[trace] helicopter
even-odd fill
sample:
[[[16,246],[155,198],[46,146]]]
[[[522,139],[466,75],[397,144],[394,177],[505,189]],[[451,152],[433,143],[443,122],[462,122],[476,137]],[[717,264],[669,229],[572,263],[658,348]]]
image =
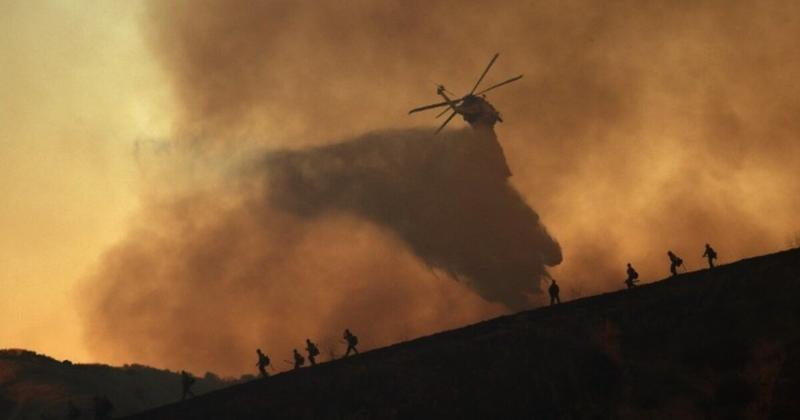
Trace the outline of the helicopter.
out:
[[[478,87],[499,56],[499,52],[494,55],[470,92],[459,98],[451,98],[448,93],[452,95],[442,84],[437,85],[436,94],[444,98],[443,102],[422,106],[410,110],[409,114],[425,110],[443,107],[448,107],[437,115],[437,119],[451,110],[450,114],[434,133],[439,133],[452,119],[456,114],[460,114],[474,129],[493,129],[496,122],[503,122],[499,112],[485,99],[485,93],[499,87],[521,79],[522,75],[516,76],[477,92]]]

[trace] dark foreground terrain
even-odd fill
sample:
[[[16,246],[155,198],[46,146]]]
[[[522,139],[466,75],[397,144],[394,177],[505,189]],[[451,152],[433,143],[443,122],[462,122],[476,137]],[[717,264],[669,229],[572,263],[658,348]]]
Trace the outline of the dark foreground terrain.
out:
[[[114,406],[112,414],[124,415],[176,401],[181,397],[181,378],[178,373],[137,365],[118,367],[96,364],[74,364],[68,361],[61,361],[26,350],[0,350],[0,420],[59,420],[67,418],[69,400],[82,412],[80,419],[94,419],[93,397],[106,396]],[[193,388],[197,394],[231,385],[232,381],[224,381],[211,374],[206,374],[203,378],[199,378]]]
[[[796,249],[683,275],[637,288],[578,300],[554,307],[520,313],[377,350],[365,354],[222,389],[188,401],[165,406],[130,417],[134,419],[261,419],[276,418],[309,419],[475,418],[527,418],[536,419],[587,418],[654,419],[749,418],[800,419],[800,250]]]

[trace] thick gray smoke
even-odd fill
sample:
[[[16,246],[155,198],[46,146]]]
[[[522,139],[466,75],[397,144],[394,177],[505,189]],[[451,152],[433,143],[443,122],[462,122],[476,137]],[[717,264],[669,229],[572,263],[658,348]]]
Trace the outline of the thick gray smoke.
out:
[[[166,199],[155,199],[124,241],[107,254],[89,286],[99,299],[91,304],[89,336],[94,348],[107,354],[124,355],[139,362],[236,374],[245,370],[256,346],[276,355],[288,354],[310,336],[326,350],[336,352],[342,328],[349,327],[361,334],[364,346],[382,345],[455,326],[530,305],[546,266],[561,262],[560,246],[549,236],[536,214],[506,181],[502,156],[483,153],[493,140],[467,129],[434,137],[429,129],[378,132],[328,146],[299,151],[272,152],[238,166],[219,183]]]
[[[503,156],[486,152],[495,140],[491,134],[467,129],[433,136],[431,130],[411,130],[374,133],[344,143],[307,150],[272,154],[265,163],[269,173],[268,182],[271,201],[282,208],[307,217],[339,212],[365,218],[392,230],[427,264],[464,279],[485,299],[502,303],[515,310],[531,306],[528,295],[539,292],[538,281],[545,272],[545,266],[557,265],[562,259],[560,247],[549,235],[536,214],[506,180]]]
[[[343,327],[352,327],[371,347],[485,318],[505,310],[475,295],[517,306],[533,290],[546,265],[557,262],[559,253],[535,214],[503,180],[481,174],[498,172],[460,154],[468,132],[433,140],[413,131],[375,134],[356,141],[336,141],[376,129],[436,123],[432,115],[405,116],[406,110],[434,99],[434,81],[460,93],[467,91],[494,51],[502,54],[486,81],[487,85],[522,72],[524,79],[489,94],[507,122],[496,127],[514,176],[510,182],[534,205],[564,248],[565,262],[552,269],[567,297],[623,287],[625,262],[633,262],[646,282],[668,275],[665,251],[671,248],[697,268],[705,241],[716,246],[724,262],[785,246],[784,239],[797,232],[800,93],[798,51],[800,7],[793,1],[632,1],[502,2],[439,0],[402,2],[275,0],[152,1],[142,25],[176,100],[169,112],[177,138],[206,140],[175,143],[175,161],[197,159],[194,149],[227,147],[241,153],[245,137],[268,149],[296,149],[257,160],[240,176],[206,184],[204,163],[171,177],[152,176],[143,197],[144,210],[123,241],[106,255],[89,283],[98,301],[89,303],[86,330],[99,358],[238,373],[250,367],[255,346],[284,355],[309,336],[334,349]],[[165,185],[187,185],[174,195],[160,194]],[[335,144],[327,148],[297,150],[310,145]],[[445,279],[449,270],[465,282]]]

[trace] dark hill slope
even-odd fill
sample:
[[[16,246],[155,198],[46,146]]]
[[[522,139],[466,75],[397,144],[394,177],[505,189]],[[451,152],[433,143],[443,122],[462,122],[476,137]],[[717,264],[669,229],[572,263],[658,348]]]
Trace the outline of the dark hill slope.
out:
[[[791,250],[680,276],[627,291],[616,292],[500,318],[381,349],[366,354],[223,389],[186,402],[158,408],[129,418],[134,419],[254,419],[277,418],[319,419],[418,418],[683,418],[799,418],[800,340],[800,250]]]
[[[137,365],[118,367],[96,364],[74,364],[67,361],[60,361],[25,350],[0,350],[0,420],[29,419],[62,419],[66,418],[68,401],[72,401],[83,413],[82,419],[93,419],[93,397],[106,396],[114,406],[114,414],[125,415],[175,401],[181,397],[181,378],[178,373]],[[234,381],[224,381],[212,374],[208,374],[195,383],[194,392],[201,393],[228,386]]]

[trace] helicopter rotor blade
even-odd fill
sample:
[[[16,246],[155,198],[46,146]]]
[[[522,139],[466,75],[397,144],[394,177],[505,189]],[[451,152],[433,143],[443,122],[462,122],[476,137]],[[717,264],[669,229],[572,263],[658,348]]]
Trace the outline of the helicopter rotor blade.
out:
[[[519,75],[519,76],[514,77],[503,82],[501,82],[483,90],[477,93],[476,95],[481,95],[487,92],[496,88],[515,81],[520,79],[524,76],[523,75]]]
[[[472,89],[469,94],[473,94],[477,88],[480,83],[488,72],[498,57],[500,53],[496,53],[493,57],[480,77]]]
[[[452,112],[450,115],[444,122],[436,131],[434,134],[438,134],[450,121],[457,113],[456,111],[452,111]]]
[[[446,102],[442,102],[434,104],[418,107],[413,109],[409,111],[409,114],[429,109],[436,108],[443,106],[448,106],[450,102],[444,101]]]
[[[453,108],[452,106],[448,108],[439,113],[435,118],[437,119],[441,117],[446,114],[449,110],[453,110]],[[463,101],[463,98],[461,98],[452,101],[452,105],[458,106],[459,103]]]

